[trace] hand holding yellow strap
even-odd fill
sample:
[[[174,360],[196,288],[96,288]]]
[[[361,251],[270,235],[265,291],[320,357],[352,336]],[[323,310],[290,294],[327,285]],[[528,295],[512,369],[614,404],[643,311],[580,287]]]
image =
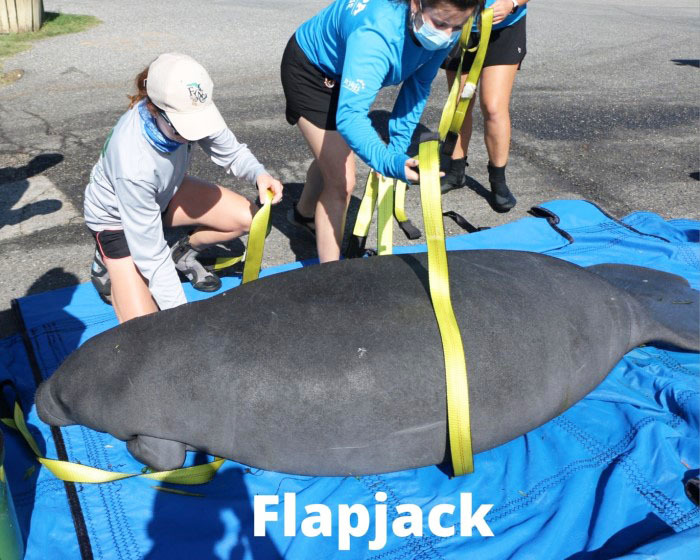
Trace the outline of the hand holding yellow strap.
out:
[[[467,374],[464,351],[461,336],[451,302],[448,269],[442,215],[439,170],[439,141],[435,139],[419,144],[421,196],[428,249],[428,265],[430,294],[442,340],[445,361],[447,410],[449,437],[454,474],[458,476],[473,471],[473,467]]]

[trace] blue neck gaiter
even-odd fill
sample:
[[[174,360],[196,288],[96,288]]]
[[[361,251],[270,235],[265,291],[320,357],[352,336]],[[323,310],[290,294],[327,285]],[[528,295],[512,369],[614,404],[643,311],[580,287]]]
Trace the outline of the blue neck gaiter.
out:
[[[184,144],[168,138],[162,133],[158,127],[154,116],[148,111],[145,100],[138,104],[138,109],[142,124],[142,130],[144,135],[147,140],[156,150],[167,153],[171,153]]]

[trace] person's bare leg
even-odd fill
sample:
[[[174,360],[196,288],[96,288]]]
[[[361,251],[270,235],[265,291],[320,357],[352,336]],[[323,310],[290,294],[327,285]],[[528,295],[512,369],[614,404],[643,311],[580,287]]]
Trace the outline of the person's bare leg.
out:
[[[131,256],[116,259],[102,258],[110,276],[111,284],[112,304],[118,319],[122,323],[133,318],[158,311],[158,307],[152,297],[146,281],[137,269]]]
[[[313,216],[320,196],[323,189],[323,178],[317,161],[315,158],[307,170],[305,184],[296,207],[298,212],[303,216],[309,218]]]
[[[486,67],[482,71],[481,82],[480,103],[484,121],[484,138],[490,162],[497,167],[505,166],[508,162],[511,134],[511,125],[509,109],[510,99],[518,65],[499,65]]]
[[[190,226],[198,226],[188,239],[194,250],[201,251],[207,247],[239,237],[249,231],[253,216],[257,210],[254,204],[243,196],[218,185],[187,175],[170,203],[164,218],[164,224],[169,227]]]
[[[327,131],[316,126],[302,116],[298,121],[298,125],[312,152],[323,180],[323,185],[314,211],[317,247],[320,263],[339,260],[348,204],[355,184],[355,163],[353,153],[338,131]]]
[[[505,171],[509,154],[511,134],[511,126],[509,108],[511,92],[517,71],[518,65],[501,65],[485,67],[482,72],[480,98],[482,112],[484,119],[484,138],[489,158],[488,170],[491,189],[493,195],[492,206],[497,212],[506,212],[515,206],[516,200],[507,185]]]
[[[169,227],[188,226],[197,226],[193,232],[178,241],[171,250],[176,269],[186,276],[195,289],[207,292],[217,291],[221,286],[221,281],[215,273],[207,270],[197,258],[200,252],[210,246],[232,240],[249,231],[253,216],[256,210],[255,205],[244,197],[220,186],[191,176],[186,176],[169,205],[164,218],[164,224]]]

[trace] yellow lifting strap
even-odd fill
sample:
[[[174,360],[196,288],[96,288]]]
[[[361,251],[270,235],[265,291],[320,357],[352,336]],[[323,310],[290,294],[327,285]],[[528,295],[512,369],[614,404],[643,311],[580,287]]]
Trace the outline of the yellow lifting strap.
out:
[[[397,180],[395,184],[394,193],[394,216],[400,228],[404,233],[408,239],[414,240],[421,237],[421,232],[411,221],[407,216],[405,210],[405,197],[408,187],[407,183],[399,180]]]
[[[440,119],[438,130],[440,141],[444,141],[449,131],[458,135],[471,100],[474,95],[481,71],[484,66],[484,61],[491,37],[491,29],[493,25],[493,8],[488,8],[481,12],[479,19],[480,34],[478,47],[464,87],[460,90],[462,71],[462,66],[472,28],[472,17],[464,27],[459,42],[462,52],[452,86]]]
[[[447,409],[449,438],[453,469],[456,477],[473,471],[468,385],[465,355],[460,332],[451,302],[447,258],[442,214],[439,169],[439,141],[435,139],[419,144],[420,189],[428,251],[428,269],[430,294],[442,341],[445,362]]]
[[[459,41],[461,51],[460,58],[455,80],[454,80],[442,113],[438,129],[440,140],[444,141],[451,124],[457,105],[460,89],[460,79],[463,62],[473,24],[473,16],[471,16],[463,28]]]
[[[444,107],[438,130],[441,142],[445,140],[448,132],[459,134],[470,102],[474,95],[482,69],[489,43],[493,21],[493,9],[489,8],[482,11],[479,18],[480,32],[480,38],[476,54],[464,85],[460,93],[462,66],[472,28],[472,19],[471,17],[463,29],[460,39],[460,46],[462,51],[455,79],[452,85],[448,99]]]
[[[394,181],[370,170],[367,178],[365,190],[360,206],[353,231],[353,235],[364,240],[368,234],[375,208],[378,204],[377,238],[378,244],[378,255],[391,254],[393,247],[393,227],[394,199]]]
[[[360,205],[356,219],[355,225],[353,231],[353,235],[362,238],[366,238],[369,232],[370,225],[378,197],[378,180],[375,172],[370,170],[367,177],[365,189]]]
[[[393,247],[393,223],[394,201],[394,180],[379,175],[378,180],[378,206],[377,229],[377,235],[378,245],[377,250],[379,255],[391,254]]]
[[[260,271],[265,241],[268,231],[273,194],[269,189],[266,194],[266,201],[253,218],[248,238],[248,243],[247,248],[243,255],[233,257],[221,258],[217,258],[213,267],[215,271],[225,269],[235,265],[245,259],[242,281],[242,284],[258,278]]]
[[[217,458],[212,462],[205,464],[173,470],[148,473],[122,473],[103,470],[72,462],[50,459],[42,457],[39,447],[26,426],[24,415],[18,403],[15,403],[13,419],[3,418],[1,422],[19,431],[36,456],[37,460],[44,466],[57,478],[64,481],[83,483],[102,483],[136,477],[183,485],[199,485],[210,481],[225,461],[225,459]]]
[[[468,75],[467,81],[462,89],[459,101],[449,129],[453,134],[458,134],[461,128],[470,102],[476,92],[476,88],[482,69],[489,43],[492,28],[493,16],[493,8],[488,8],[481,13],[480,20],[480,39],[476,54]],[[455,81],[459,83],[461,74],[462,73],[458,73]]]
[[[407,189],[407,185],[404,181],[396,181],[394,196],[394,214],[398,222],[406,222],[408,218],[405,212],[405,197]]]
[[[267,189],[265,202],[255,215],[252,222],[248,240],[245,263],[242,278],[242,283],[246,283],[258,278],[260,272],[264,248],[265,240],[267,235],[271,209],[271,202],[273,197],[273,193]]]

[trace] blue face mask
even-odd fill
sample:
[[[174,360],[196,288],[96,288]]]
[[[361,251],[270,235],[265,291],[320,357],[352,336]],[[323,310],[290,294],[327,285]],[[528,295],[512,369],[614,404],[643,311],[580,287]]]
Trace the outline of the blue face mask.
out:
[[[425,20],[422,14],[423,10],[422,3],[420,3],[421,13],[421,18],[423,23],[420,29],[416,29],[416,13],[413,14],[412,29],[417,39],[426,50],[434,51],[446,48],[455,42],[461,36],[461,31],[456,31],[449,35],[444,32],[437,29],[431,24]]]
[[[167,153],[171,153],[184,144],[168,138],[161,132],[156,123],[155,117],[150,113],[146,107],[146,101],[143,101],[138,104],[138,109],[142,124],[142,130],[144,135],[147,140],[156,150]]]

